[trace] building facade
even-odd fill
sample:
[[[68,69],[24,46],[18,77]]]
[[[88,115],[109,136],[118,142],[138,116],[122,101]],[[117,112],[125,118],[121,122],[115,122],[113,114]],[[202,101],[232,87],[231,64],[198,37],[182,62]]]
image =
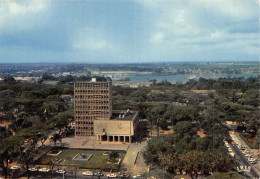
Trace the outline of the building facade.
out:
[[[128,110],[124,111],[113,111],[113,114],[110,120],[102,119],[98,118],[94,120],[94,135],[96,136],[96,140],[100,142],[105,142],[114,144],[117,143],[131,143],[137,136],[138,131],[139,119],[138,111],[133,111]]]
[[[95,78],[92,78],[92,81],[88,82],[82,81],[84,82],[74,82],[74,105],[75,127],[75,136],[94,136],[94,120],[98,118],[108,120],[112,117],[112,100],[111,91],[112,83],[111,81],[101,82],[97,82]]]

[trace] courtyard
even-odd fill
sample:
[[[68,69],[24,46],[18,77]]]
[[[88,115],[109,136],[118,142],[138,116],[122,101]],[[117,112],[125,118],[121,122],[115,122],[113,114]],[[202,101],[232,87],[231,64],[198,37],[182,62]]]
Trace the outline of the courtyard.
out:
[[[77,167],[83,169],[89,169],[114,170],[118,170],[120,167],[121,161],[123,160],[126,153],[125,151],[117,150],[118,154],[119,154],[117,158],[116,157],[114,162],[109,161],[109,156],[108,154],[112,151],[104,150],[96,150],[68,149],[60,149],[62,150],[55,149],[55,152],[51,152],[55,154],[56,150],[58,155],[49,155],[50,152],[48,153],[37,160],[36,165],[49,165],[51,168],[51,165],[58,166],[73,167]],[[78,157],[81,156],[82,158]]]

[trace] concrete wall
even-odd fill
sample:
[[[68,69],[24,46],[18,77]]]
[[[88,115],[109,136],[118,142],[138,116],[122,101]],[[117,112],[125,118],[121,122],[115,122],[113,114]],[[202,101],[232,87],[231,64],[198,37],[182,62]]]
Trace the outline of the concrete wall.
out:
[[[94,134],[97,135],[103,135],[103,129],[105,129],[106,135],[110,135],[121,136],[128,135],[126,136],[132,135],[130,136],[134,135],[134,128],[133,123],[132,121],[120,120],[94,120]]]

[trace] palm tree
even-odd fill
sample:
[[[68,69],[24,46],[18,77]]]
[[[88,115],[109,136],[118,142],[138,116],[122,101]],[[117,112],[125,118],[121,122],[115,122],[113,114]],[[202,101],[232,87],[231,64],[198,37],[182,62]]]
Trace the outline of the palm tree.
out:
[[[29,179],[29,164],[30,166],[33,162],[33,160],[37,152],[38,151],[34,148],[36,147],[31,146],[31,147],[25,149],[20,151],[20,152],[19,156],[18,161],[25,166],[27,174],[27,178]]]
[[[52,138],[53,139],[51,139],[55,146],[56,146],[56,142],[59,141],[61,142],[62,138],[60,134],[56,133],[55,133]]]
[[[40,140],[43,147],[43,143],[48,139],[48,135],[46,133],[42,133],[40,137]]]
[[[3,170],[4,174],[4,177],[7,178],[8,172],[8,168],[9,160],[16,157],[17,152],[16,151],[21,145],[21,141],[15,136],[11,136],[5,139],[0,139],[0,166]]]
[[[1,142],[0,149],[0,166],[3,170],[4,174],[4,178],[7,178],[8,172],[8,162],[10,158],[9,151],[8,153],[8,148],[5,148],[7,147],[1,144],[3,144],[1,140],[0,144]]]

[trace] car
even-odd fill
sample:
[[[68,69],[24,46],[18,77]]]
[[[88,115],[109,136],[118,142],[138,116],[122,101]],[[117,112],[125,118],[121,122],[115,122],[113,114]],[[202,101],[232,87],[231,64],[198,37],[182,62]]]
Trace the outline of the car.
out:
[[[121,173],[120,176],[122,178],[129,178],[129,175],[126,173]]]
[[[39,170],[36,168],[29,168],[28,170],[32,172],[35,172]]]
[[[87,176],[93,176],[93,172],[91,171],[85,171],[87,172],[83,172],[82,175]]]
[[[182,174],[180,173],[180,169],[175,169],[174,172],[178,175]]]
[[[116,178],[117,176],[117,175],[113,173],[111,173],[107,174],[107,177],[110,178]]]
[[[112,153],[107,151],[102,154],[105,156],[110,155]]]
[[[45,172],[46,173],[50,171],[50,169],[45,168],[41,168],[37,171],[41,172]]]
[[[252,157],[252,154],[248,153],[244,155],[247,157]]]
[[[249,163],[254,164],[258,162],[255,161],[249,161]]]
[[[19,170],[21,168],[17,166],[11,166],[10,169],[15,170]]]
[[[104,176],[102,172],[100,171],[96,172],[92,175],[97,176]]]
[[[67,172],[64,170],[57,170],[56,173],[61,174],[65,174]]]
[[[187,174],[186,170],[182,170],[182,174],[185,175]]]
[[[242,151],[243,154],[249,153],[249,151],[247,150]]]
[[[248,160],[249,162],[254,161],[256,161],[256,159],[252,157],[249,157]]]

